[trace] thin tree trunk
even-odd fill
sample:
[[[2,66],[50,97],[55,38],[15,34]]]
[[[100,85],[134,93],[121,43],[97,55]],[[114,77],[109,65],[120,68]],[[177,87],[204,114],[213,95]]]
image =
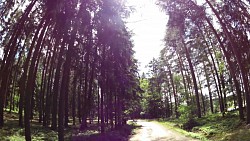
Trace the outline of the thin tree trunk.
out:
[[[53,99],[52,116],[52,123],[51,128],[52,130],[56,130],[57,128],[57,123],[58,107],[58,96],[60,88],[59,86],[60,86],[61,70],[61,68],[63,61],[62,57],[63,55],[65,43],[66,38],[64,38],[63,41],[62,45],[59,52],[57,65],[55,75],[54,86],[53,90],[53,94],[52,99]],[[56,45],[58,44],[60,43],[56,43]]]
[[[246,110],[247,116],[246,122],[249,123],[250,123],[250,98],[249,94],[248,77],[246,71],[241,60],[240,52],[238,50],[238,44],[236,43],[235,42],[228,30],[225,23],[223,21],[220,17],[218,12],[216,10],[208,0],[206,0],[206,1],[214,13],[222,27],[224,31],[226,36],[228,39],[231,46],[231,48],[234,54],[238,65],[242,76],[243,84],[246,96],[246,100],[247,108]]]
[[[106,90],[105,87],[105,83],[104,85],[105,81],[106,74],[105,72],[106,66],[105,68],[106,52],[105,47],[103,47],[102,52],[103,53],[102,56],[101,72],[101,89],[100,104],[100,110],[101,114],[100,112],[101,120],[101,133],[104,133],[105,131],[104,116],[104,95]]]
[[[69,80],[70,71],[71,55],[72,50],[71,47],[73,47],[69,45],[69,48],[67,52],[66,59],[66,60],[63,67],[63,74],[61,87],[59,99],[59,106],[58,123],[58,137],[59,141],[63,141],[64,139],[64,127],[65,105],[65,96],[66,96],[68,92]]]
[[[178,107],[178,100],[177,96],[174,82],[173,77],[173,76],[170,66],[168,65],[169,76],[170,78],[170,82],[172,86],[172,89],[175,102],[175,110],[176,118],[179,118]]]
[[[8,79],[9,75],[9,68],[12,63],[11,62],[13,61],[15,54],[17,50],[15,46],[17,45],[15,44],[17,39],[21,34],[23,25],[25,21],[26,19],[27,21],[27,17],[35,4],[37,0],[33,0],[26,9],[22,17],[18,23],[17,27],[10,39],[8,44],[6,47],[3,60],[1,64],[1,70],[0,80],[1,84],[0,91],[0,127],[2,127],[4,123],[3,115],[3,111],[5,103],[5,98],[7,90]]]
[[[72,111],[73,125],[75,125],[75,117],[76,113],[75,115],[76,111],[76,103],[75,105],[76,99],[76,94],[77,80],[77,73],[75,72],[73,80],[73,84],[72,93],[73,93],[72,100]]]
[[[197,113],[198,118],[201,118],[201,110],[199,98],[198,87],[195,74],[194,71],[193,65],[191,61],[190,55],[187,47],[184,42],[185,41],[182,41],[183,43],[186,54],[187,59],[189,66],[193,82],[195,93],[196,103],[197,111],[196,115]]]
[[[205,18],[210,27],[217,39],[221,47],[226,58],[227,62],[229,66],[229,71],[231,76],[232,76],[236,91],[238,104],[239,108],[239,116],[241,120],[244,120],[243,103],[242,100],[241,90],[239,86],[239,83],[236,77],[236,74],[233,68],[232,64],[230,60],[230,58],[226,50],[224,45],[221,40],[217,32],[210,21],[209,20],[208,18]]]
[[[210,107],[211,113],[214,113],[213,103],[212,90],[211,92],[210,80],[207,70],[205,63],[204,61],[203,64],[206,80],[207,82],[208,91],[209,93]]]
[[[29,71],[27,78],[26,90],[25,99],[24,115],[25,129],[25,137],[26,141],[30,141],[31,140],[30,125],[30,116],[31,106],[31,102],[32,88],[33,90],[32,86],[35,86],[32,84],[34,77],[34,73],[35,63],[37,59],[41,44],[43,38],[45,34],[44,34],[47,28],[48,24],[48,22],[45,22],[45,24],[41,31],[41,32],[38,39],[36,47],[34,51],[30,66]],[[24,66],[27,72],[27,70],[29,62],[26,62],[28,63]],[[31,53],[32,49],[28,52]],[[43,18],[46,19],[46,16]],[[43,20],[40,22],[43,23]],[[36,41],[34,40],[33,40],[34,42]],[[25,60],[28,61],[30,61],[29,60]],[[22,82],[25,83],[25,82],[26,81]],[[28,59],[28,57],[26,58]],[[24,75],[26,75],[25,73]],[[39,29],[38,30],[39,32]]]

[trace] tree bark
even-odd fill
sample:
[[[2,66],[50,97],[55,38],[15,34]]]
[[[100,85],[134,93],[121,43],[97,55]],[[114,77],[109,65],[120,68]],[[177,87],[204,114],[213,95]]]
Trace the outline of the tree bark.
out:
[[[190,70],[194,86],[195,94],[196,101],[197,113],[196,113],[199,119],[200,117],[201,119],[201,109],[200,105],[199,96],[198,87],[195,74],[194,71],[193,65],[191,61],[190,54],[186,45],[184,42],[185,41],[181,41],[183,42],[183,44],[185,51],[186,55]]]
[[[249,123],[250,123],[250,98],[249,94],[248,77],[246,71],[241,60],[240,52],[236,49],[238,49],[238,44],[236,43],[235,42],[228,30],[225,23],[224,23],[220,17],[218,12],[216,10],[208,0],[206,0],[207,3],[214,13],[218,20],[221,25],[222,29],[223,29],[225,34],[228,39],[232,50],[234,54],[238,65],[242,76],[243,84],[246,96],[246,102],[247,106],[246,110],[247,116],[246,122]],[[235,46],[237,47],[234,47]]]
[[[209,95],[210,107],[211,113],[214,113],[213,103],[212,90],[211,92],[210,80],[207,70],[207,68],[205,64],[205,62],[203,62],[204,72],[205,70],[205,75],[207,83],[207,84]]]
[[[230,60],[230,58],[226,50],[224,45],[221,40],[217,32],[210,21],[209,20],[208,18],[205,18],[207,22],[208,23],[210,28],[213,32],[217,39],[219,43],[226,58],[227,62],[229,66],[229,71],[231,76],[232,76],[234,84],[235,84],[236,91],[238,104],[239,108],[239,116],[241,120],[244,120],[244,118],[243,105],[241,91],[239,85],[239,83],[236,77],[236,73],[233,68],[232,64]]]

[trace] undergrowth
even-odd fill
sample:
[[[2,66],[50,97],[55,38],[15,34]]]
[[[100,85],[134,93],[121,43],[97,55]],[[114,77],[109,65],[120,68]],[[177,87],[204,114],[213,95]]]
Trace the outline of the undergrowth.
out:
[[[233,113],[227,113],[223,118],[221,114],[213,114],[200,118],[196,118],[192,119],[192,124],[196,124],[190,129],[182,130],[185,129],[185,125],[186,123],[191,121],[188,120],[178,119],[173,119],[157,120],[162,124],[172,128],[177,131],[189,136],[202,140],[226,141],[250,141],[250,130],[249,128],[244,121],[241,121],[238,116],[238,114],[231,112]]]
[[[79,130],[79,127],[71,125],[70,126],[70,127],[65,129],[65,133],[64,137],[66,141],[97,141],[99,140],[104,141],[109,141],[107,140],[114,141],[112,140],[117,141],[117,140],[122,141],[127,141],[129,137],[133,134],[134,134],[135,129],[140,127],[134,123],[136,122],[130,122],[129,124],[125,125],[118,129],[112,130],[108,129],[107,128],[105,133],[101,134],[99,126],[97,124],[91,124],[86,130],[82,131]],[[25,141],[24,130],[24,128],[19,127],[18,124],[18,114],[16,113],[8,114],[10,113],[5,113],[4,116],[5,122],[4,126],[0,129],[0,141]],[[31,133],[32,141],[53,141],[58,140],[57,132],[52,130],[48,127],[43,127],[40,122],[39,124],[37,119],[35,119],[31,121]]]

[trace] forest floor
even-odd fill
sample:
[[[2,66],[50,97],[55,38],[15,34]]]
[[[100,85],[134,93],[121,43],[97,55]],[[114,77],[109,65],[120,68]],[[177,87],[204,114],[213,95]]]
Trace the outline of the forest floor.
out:
[[[99,130],[97,126],[97,128],[87,128],[87,129],[83,131],[79,131],[79,129],[77,132],[73,133],[70,140],[75,141],[128,141],[130,137],[134,134],[135,134],[136,129],[142,127],[139,125],[135,124],[135,122],[129,121],[128,120],[128,124],[124,125],[121,128],[112,130],[105,129],[108,130],[104,133],[102,134],[97,130]]]
[[[135,130],[133,129],[140,128],[135,123],[131,122],[129,124],[125,125],[118,129],[112,130],[112,131],[106,128],[106,132],[102,134],[100,133],[100,129],[96,122],[92,123],[93,124],[88,124],[88,128],[84,130],[79,130],[79,126],[78,122],[77,125],[72,125],[72,120],[70,119],[69,127],[65,129],[64,137],[66,141],[128,141],[130,137],[133,133]],[[0,141],[25,141],[24,130],[24,128],[19,127],[18,124],[18,114],[15,112],[10,113],[6,111],[4,114],[5,124],[4,122],[4,127],[0,128]],[[31,136],[33,141],[53,141],[58,140],[57,133],[57,132],[50,129],[50,127],[46,127],[42,126],[43,125],[37,121],[39,120],[35,117],[31,122]]]
[[[106,129],[107,131],[103,134],[99,133],[99,128],[96,123],[91,124],[83,131],[79,130],[79,126],[73,126],[70,121],[69,127],[65,131],[65,140],[70,141],[167,141],[165,140],[174,141],[188,141],[192,139],[174,131],[163,126],[158,123],[144,120],[137,120],[136,122],[131,120],[126,123],[129,123],[116,130],[110,130]],[[0,129],[0,141],[25,141],[24,132],[24,128],[18,127],[18,117],[17,113],[9,113],[5,112],[5,123],[4,127]],[[44,127],[40,124],[36,118],[31,121],[31,128],[32,140],[37,141],[45,140],[48,141],[53,141],[58,140],[57,136],[57,132],[52,130],[48,127]]]
[[[171,129],[176,131],[184,135],[191,137],[196,138],[203,141],[250,141],[250,125],[248,125],[243,121],[239,120],[239,118],[237,113],[229,113],[222,117],[222,115],[218,113],[219,114],[214,114],[208,115],[198,119],[195,119],[196,124],[193,128],[189,130],[185,130],[183,129],[184,121],[180,119],[170,119],[164,120],[162,119],[155,121],[164,126]]]
[[[177,120],[175,119],[146,120],[128,121],[129,124],[125,125],[119,129],[113,130],[108,130],[103,134],[99,133],[100,129],[97,125],[97,123],[89,124],[89,127],[84,131],[79,130],[79,124],[74,127],[70,121],[69,128],[65,128],[65,140],[82,141],[169,141],[193,141],[197,140],[208,141],[250,141],[250,125],[246,125],[245,121],[240,121],[237,114],[226,114],[225,118],[218,114],[212,114],[195,120],[198,124],[188,131],[182,129],[184,122],[180,119]],[[0,129],[0,141],[24,141],[24,129],[18,126],[18,113],[9,113],[5,112],[5,123],[4,127]],[[31,121],[31,128],[32,140],[36,141],[44,140],[48,141],[52,141],[57,140],[57,132],[52,130],[48,127],[44,127],[40,124],[36,118]]]

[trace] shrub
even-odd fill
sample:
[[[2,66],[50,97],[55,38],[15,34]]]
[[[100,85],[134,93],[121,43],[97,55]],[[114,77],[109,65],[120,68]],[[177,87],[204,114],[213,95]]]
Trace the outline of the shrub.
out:
[[[178,111],[180,115],[180,117],[179,117],[182,122],[187,122],[189,120],[194,118],[193,112],[194,110],[194,106],[190,105],[190,106],[185,105],[181,105],[178,107]]]
[[[195,122],[193,111],[195,111],[195,110],[194,106],[190,105],[191,106],[184,105],[180,105],[178,109],[179,114],[180,112],[180,117],[179,117],[183,124],[182,127],[184,130],[188,130],[188,131],[192,130],[192,128],[199,125],[199,124],[196,120]]]
[[[186,130],[190,131],[194,128],[193,127],[199,126],[199,123],[192,118],[193,119],[190,119],[186,122],[183,124],[183,129]]]

